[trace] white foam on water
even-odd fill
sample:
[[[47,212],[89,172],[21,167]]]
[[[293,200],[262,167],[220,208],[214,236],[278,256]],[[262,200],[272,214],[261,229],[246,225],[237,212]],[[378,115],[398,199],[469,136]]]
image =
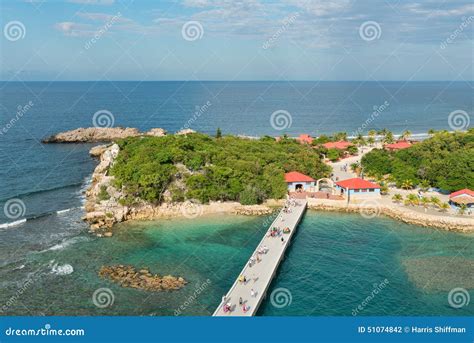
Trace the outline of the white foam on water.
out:
[[[52,274],[59,275],[67,275],[73,273],[74,269],[73,268],[70,264],[58,265],[60,264],[56,264],[52,267],[51,272]]]
[[[22,219],[20,220],[19,220],[12,222],[0,224],[0,229],[2,228],[6,228],[20,225],[26,222],[28,220],[26,219]]]
[[[64,241],[44,250],[43,250],[39,252],[54,251],[61,250],[73,244],[80,242],[88,241],[89,239],[86,237],[72,237],[74,238],[64,240]]]

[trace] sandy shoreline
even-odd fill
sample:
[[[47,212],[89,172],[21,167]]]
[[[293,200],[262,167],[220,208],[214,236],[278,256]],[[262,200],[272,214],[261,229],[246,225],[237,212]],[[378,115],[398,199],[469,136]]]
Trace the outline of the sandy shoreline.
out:
[[[99,236],[108,237],[112,235],[112,228],[114,224],[131,220],[153,220],[169,218],[184,217],[192,219],[203,215],[224,213],[242,215],[269,215],[284,204],[285,200],[267,200],[263,205],[252,205],[244,206],[237,202],[212,202],[204,204],[188,201],[180,203],[165,202],[159,205],[154,205],[146,203],[130,206],[120,205],[119,200],[124,194],[113,186],[113,177],[108,175],[108,171],[118,154],[120,149],[115,143],[109,146],[100,146],[92,149],[91,154],[100,158],[100,162],[93,172],[91,186],[86,193],[86,213],[83,219],[90,225],[91,231]],[[463,217],[440,213],[425,213],[415,209],[393,203],[390,199],[386,196],[381,198],[348,203],[344,200],[308,199],[308,208],[316,210],[337,211],[352,213],[360,213],[363,217],[371,219],[375,216],[382,215],[410,224],[441,229],[458,232],[474,233],[474,218],[467,216]],[[100,200],[101,189],[106,189],[110,198]]]

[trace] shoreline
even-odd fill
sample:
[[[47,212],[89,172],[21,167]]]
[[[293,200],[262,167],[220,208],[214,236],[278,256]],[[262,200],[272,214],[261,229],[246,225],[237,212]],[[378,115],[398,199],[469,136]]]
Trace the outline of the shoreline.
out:
[[[90,187],[86,191],[85,215],[83,219],[90,225],[90,231],[100,237],[109,237],[113,235],[112,227],[117,223],[133,220],[148,221],[183,217],[192,219],[205,214],[216,214],[221,213],[253,216],[258,215],[269,215],[277,208],[283,205],[286,199],[270,199],[260,205],[242,205],[237,202],[211,202],[207,204],[196,203],[191,201],[181,202],[164,202],[158,206],[144,202],[132,206],[120,205],[119,200],[123,195],[121,191],[116,189],[112,183],[114,177],[108,175],[108,171],[118,154],[120,149],[116,143],[110,145],[93,147],[90,152],[92,156],[99,157],[100,161],[92,174]],[[308,198],[308,208],[316,210],[333,211],[352,213],[360,213],[365,217],[370,218],[374,216],[383,215],[405,223],[457,232],[470,233],[474,232],[474,223],[473,218],[436,215],[414,211],[407,207],[397,205],[384,198],[365,201],[347,203],[344,201]],[[105,189],[110,198],[101,200],[100,193]]]

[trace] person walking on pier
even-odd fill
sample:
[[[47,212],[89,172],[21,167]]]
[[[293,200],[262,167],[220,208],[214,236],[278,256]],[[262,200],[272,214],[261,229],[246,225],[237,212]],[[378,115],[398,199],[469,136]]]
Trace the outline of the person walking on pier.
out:
[[[250,290],[250,293],[251,297],[256,297],[256,293],[253,288]]]

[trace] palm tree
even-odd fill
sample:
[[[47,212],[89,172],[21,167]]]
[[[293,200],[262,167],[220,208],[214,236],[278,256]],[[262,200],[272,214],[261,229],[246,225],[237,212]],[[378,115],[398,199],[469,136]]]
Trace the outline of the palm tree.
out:
[[[374,137],[369,136],[367,140],[367,142],[371,147],[375,142],[375,141]]]
[[[442,203],[439,206],[441,212],[446,212],[450,207],[450,205],[446,202]]]
[[[408,140],[408,139],[412,134],[410,130],[405,130],[400,137],[403,140]]]
[[[434,206],[439,207],[440,207],[441,203],[440,199],[438,197],[434,196],[433,195],[430,199],[430,201]]]
[[[376,130],[372,130],[374,129],[368,131],[368,136],[371,137],[375,137],[376,133],[377,134]]]
[[[408,179],[407,179],[403,181],[401,187],[402,189],[406,189],[406,190],[414,188],[413,187],[413,181]]]
[[[350,164],[351,171],[357,174],[359,174],[360,168],[360,164],[357,162]]]
[[[430,199],[426,197],[422,197],[420,201],[425,210],[426,211],[428,207],[428,206],[430,203]]]
[[[430,184],[428,180],[422,180],[420,184],[420,187],[423,192],[429,191],[427,190],[430,188]]]
[[[403,199],[402,195],[398,193],[396,194],[392,197],[392,200],[396,203],[400,203]]]
[[[407,203],[414,206],[419,204],[419,198],[414,194],[408,194],[406,198]]]
[[[435,134],[437,132],[433,129],[429,129],[428,132],[429,135],[431,136]]]
[[[387,130],[387,131],[384,135],[383,142],[389,144],[394,142],[393,132],[392,134],[392,132]]]
[[[460,204],[458,211],[458,212],[460,215],[464,215],[467,209],[467,208],[466,204]]]

